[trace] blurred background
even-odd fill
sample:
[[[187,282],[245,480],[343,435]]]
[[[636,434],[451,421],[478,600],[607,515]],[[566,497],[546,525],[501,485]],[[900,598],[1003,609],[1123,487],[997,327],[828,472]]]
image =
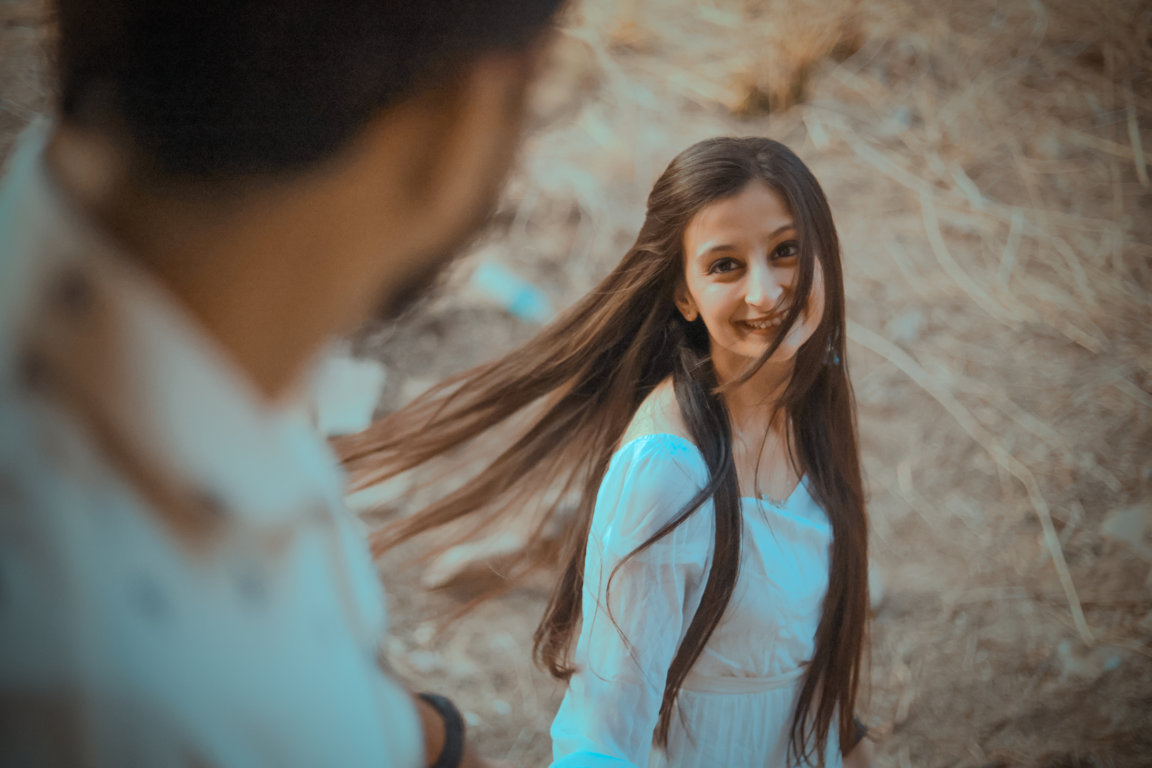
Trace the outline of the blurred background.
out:
[[[508,351],[593,285],[621,257],[637,233],[650,185],[675,154],[696,140],[720,134],[769,136],[789,144],[812,168],[831,200],[844,250],[849,314],[849,359],[858,401],[872,528],[873,635],[863,719],[873,727],[879,766],[1150,766],[1152,761],[1152,199],[1147,151],[1152,154],[1152,5],[1145,0],[586,0],[572,5],[537,93],[524,151],[493,224],[433,295],[392,325],[366,328],[344,343],[320,396],[321,413],[367,396],[366,413],[391,411],[444,376]],[[395,631],[387,646],[398,671],[458,699],[484,752],[530,767],[548,762],[548,726],[563,690],[530,664],[531,637],[549,587],[546,573],[448,624],[444,621],[519,542],[515,531],[451,551],[423,569],[385,560]],[[0,155],[6,155],[23,126],[51,106],[46,48],[53,26],[43,0],[0,0]],[[373,522],[404,514],[427,492],[406,480],[350,499]],[[364,371],[370,384],[343,387],[340,371]],[[348,430],[348,418],[333,416],[331,431]]]

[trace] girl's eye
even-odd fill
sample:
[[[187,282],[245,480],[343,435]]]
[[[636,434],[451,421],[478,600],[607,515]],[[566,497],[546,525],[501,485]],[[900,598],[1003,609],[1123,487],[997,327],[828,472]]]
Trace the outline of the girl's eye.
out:
[[[799,255],[799,247],[797,241],[789,241],[780,245],[773,253],[773,260],[781,260],[793,258]]]
[[[720,274],[730,272],[739,267],[739,265],[734,259],[728,258],[722,258],[712,263],[709,268],[708,274]]]

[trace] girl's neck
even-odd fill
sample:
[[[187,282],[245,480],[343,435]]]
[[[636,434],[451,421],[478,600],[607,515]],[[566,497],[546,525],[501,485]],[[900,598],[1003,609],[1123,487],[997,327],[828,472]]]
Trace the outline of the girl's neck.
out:
[[[732,453],[742,496],[752,496],[768,499],[780,507],[789,497],[799,481],[799,472],[789,457],[790,433],[791,426],[787,413],[780,407],[783,395],[791,379],[793,367],[792,361],[777,363],[769,361],[756,370],[747,381],[735,385],[724,394],[732,426]],[[742,370],[725,378],[723,369],[717,369],[720,384],[737,379]]]
[[[751,377],[727,390],[724,397],[735,428],[746,434],[754,432],[763,433],[784,421],[777,407],[791,379],[794,368],[794,361],[775,362],[769,359]],[[727,360],[714,355],[714,364],[719,385],[723,385],[738,378],[750,363],[749,359]]]

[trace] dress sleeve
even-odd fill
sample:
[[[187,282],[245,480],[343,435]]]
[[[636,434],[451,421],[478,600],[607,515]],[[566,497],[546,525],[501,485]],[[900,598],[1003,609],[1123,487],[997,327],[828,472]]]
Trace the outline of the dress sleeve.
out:
[[[702,458],[689,442],[667,435],[654,435],[633,441],[617,452],[602,482],[595,507],[585,562],[581,630],[574,658],[576,670],[551,730],[555,768],[647,766],[668,670],[698,604],[711,558],[714,522],[711,501],[706,502],[673,532],[623,564],[608,584],[614,568],[682,509],[707,482],[708,472]]]

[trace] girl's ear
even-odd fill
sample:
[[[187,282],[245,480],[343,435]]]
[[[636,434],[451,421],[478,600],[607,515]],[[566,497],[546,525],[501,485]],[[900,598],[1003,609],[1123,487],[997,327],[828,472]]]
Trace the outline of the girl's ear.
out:
[[[699,313],[694,301],[689,292],[684,282],[680,281],[676,289],[674,301],[676,306],[686,321],[693,322],[699,317]]]

